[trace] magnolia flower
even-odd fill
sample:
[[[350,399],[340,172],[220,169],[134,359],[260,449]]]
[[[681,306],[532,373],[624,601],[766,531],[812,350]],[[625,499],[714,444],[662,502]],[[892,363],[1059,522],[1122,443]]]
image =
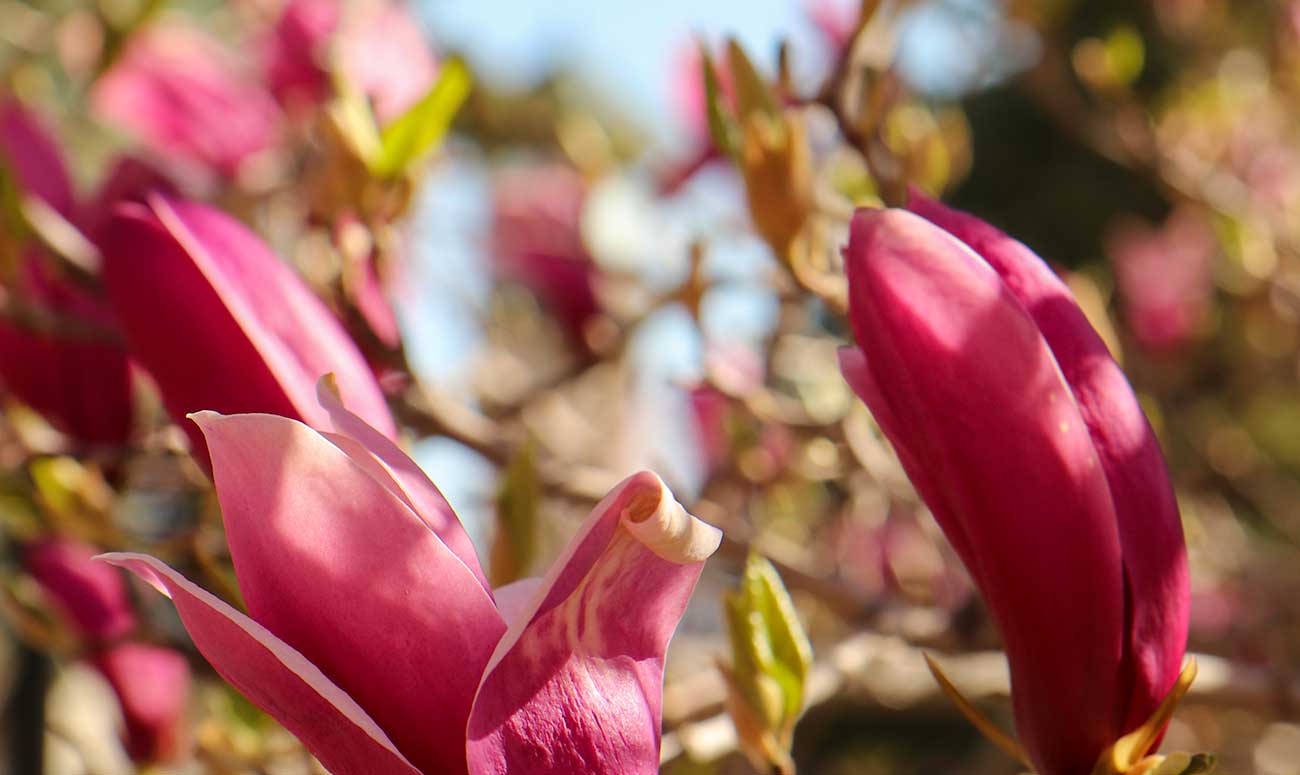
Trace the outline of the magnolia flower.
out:
[[[618,485],[595,509],[546,576],[491,590],[458,518],[433,484],[393,443],[347,410],[322,381],[321,400],[331,419],[331,431],[318,432],[294,420],[271,415],[198,413],[193,418],[207,438],[218,495],[247,617],[152,557],[136,554],[104,555],[109,562],[130,569],[172,600],[197,647],[225,679],[292,731],[333,775],[434,774],[629,775],[658,772],[663,660],[667,645],[706,559],[718,546],[721,533],[685,512],[654,474],[638,473]]]
[[[272,148],[279,138],[281,115],[269,92],[248,73],[242,72],[236,55],[199,31],[171,24],[134,34],[121,57],[96,83],[91,97],[92,107],[98,118],[132,132],[148,147],[169,159],[211,170],[230,179],[238,175],[247,160]]]
[[[372,371],[332,314],[297,275],[248,229],[225,214],[207,206],[153,196],[144,204],[123,205],[105,230],[103,275],[107,292],[134,357],[153,377],[172,416],[185,427],[201,460],[205,458],[202,434],[184,419],[187,413],[207,408],[225,412],[268,412],[321,425],[329,419],[315,399],[315,382],[326,372],[335,372],[342,395],[372,425],[386,436],[395,436],[395,427]]]
[[[0,320],[0,381],[6,390],[47,419],[54,427],[83,442],[117,444],[126,439],[132,427],[131,382],[126,353],[108,334],[113,330],[111,314],[103,300],[51,270],[44,249],[33,241],[18,241],[19,257],[3,289],[33,317],[54,316],[63,324],[41,328],[30,321]],[[23,194],[41,202],[63,218],[75,220],[81,215],[72,183],[57,144],[35,116],[16,101],[0,101],[0,178],[9,173]],[[0,233],[0,242],[12,236]]]
[[[171,648],[138,642],[116,644],[94,654],[91,661],[109,683],[119,701],[124,720],[123,741],[128,754],[135,762],[159,762],[178,759],[187,746],[186,711],[193,679],[185,656]]]
[[[1139,343],[1147,349],[1158,352],[1174,351],[1194,338],[1210,311],[1213,291],[1213,262],[1217,249],[1214,233],[1204,219],[1189,208],[1174,212],[1162,226],[1153,227],[1141,221],[1126,221],[1119,224],[1107,235],[1106,249],[1112,264],[1126,319]]]
[[[124,720],[123,741],[128,754],[137,762],[157,762],[177,757],[185,745],[186,713],[191,687],[191,674],[185,657],[171,648],[124,640],[135,629],[136,619],[120,572],[94,560],[95,552],[90,546],[66,539],[54,538],[35,543],[24,552],[24,563],[27,570],[66,617],[85,645],[88,661],[102,673],[117,696]]]
[[[87,545],[67,539],[47,539],[30,545],[24,552],[23,561],[28,574],[37,581],[81,637],[94,642],[105,642],[120,638],[135,629],[136,618],[120,573],[92,560],[96,552]]]
[[[313,104],[324,99],[330,92],[330,70],[336,66],[350,85],[371,99],[380,122],[391,121],[424,96],[437,75],[438,63],[416,20],[403,7],[383,0],[347,3],[336,0],[289,0],[263,43],[264,67],[272,93],[286,106]]]
[[[597,269],[583,242],[580,223],[587,192],[586,184],[576,171],[558,164],[515,169],[504,173],[496,180],[494,188],[494,214],[491,234],[498,275],[526,285],[552,313],[572,340],[586,350],[585,328],[601,311],[596,291]]]
[[[980,589],[1003,636],[1010,668],[1017,729],[1028,759],[1039,775],[1086,775],[1120,737],[1149,721],[1178,678],[1189,620],[1186,554],[1176,502],[1155,437],[1128,383],[1064,285],[1032,251],[977,219],[916,196],[909,211],[858,211],[845,255],[851,318],[859,348],[842,350],[841,365],[848,382],[869,406],[919,491]],[[1145,754],[1158,738],[1160,724],[1136,754]]]

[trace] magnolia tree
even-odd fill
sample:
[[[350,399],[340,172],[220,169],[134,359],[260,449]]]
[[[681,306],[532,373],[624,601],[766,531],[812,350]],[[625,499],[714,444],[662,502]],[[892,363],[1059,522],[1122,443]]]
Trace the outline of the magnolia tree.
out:
[[[230,4],[63,1],[0,4],[0,500],[5,555],[0,658],[3,772],[644,775],[650,773],[1032,772],[1038,775],[1195,775],[1216,769],[1284,775],[1300,760],[1294,673],[1300,458],[1296,215],[1300,215],[1300,5],[1279,1],[1245,11],[1224,2],[1075,3],[809,2],[789,37],[769,52],[710,31],[661,54],[674,114],[639,124],[582,73],[561,66],[514,92],[475,78],[476,49],[434,44],[412,8],[390,0],[244,0]]]

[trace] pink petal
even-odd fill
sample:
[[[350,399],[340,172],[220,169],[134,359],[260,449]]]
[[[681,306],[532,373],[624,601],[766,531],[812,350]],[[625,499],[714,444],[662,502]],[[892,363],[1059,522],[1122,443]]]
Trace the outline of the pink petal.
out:
[[[351,301],[377,339],[390,348],[399,347],[401,340],[401,333],[395,311],[389,300],[384,284],[379,276],[374,254],[356,261],[350,261],[347,271],[354,273],[353,280],[345,285]]]
[[[706,559],[719,545],[721,533],[685,512],[654,474],[642,472],[622,482],[596,508],[498,645],[482,677],[468,729],[470,775],[501,775],[524,772],[534,775],[645,775],[658,772],[664,653]]]
[[[1029,248],[974,217],[914,194],[909,208],[971,246],[1002,278],[1011,294],[1022,304],[1037,325],[1059,365],[1093,441],[1111,493],[1123,551],[1124,577],[1130,619],[1120,691],[1119,722],[1124,733],[1144,722],[1161,702],[1181,670],[1187,635],[1189,612],[1189,585],[1185,545],[1177,503],[1158,442],[1124,374],[1063,283]]]
[[[172,600],[194,643],[222,677],[301,740],[333,775],[420,775],[363,709],[302,655],[259,624],[186,579],[156,559],[140,554],[118,553],[103,555],[105,561],[130,570]]]
[[[93,560],[97,552],[93,547],[67,539],[50,539],[33,544],[24,551],[23,559],[26,570],[73,622],[84,637],[94,640],[106,640],[121,637],[135,628],[136,620],[121,573]]]
[[[390,439],[377,431],[343,405],[330,380],[324,378],[318,385],[318,400],[328,414],[333,427],[338,433],[355,440],[355,445],[340,445],[334,438],[329,437],[356,462],[407,504],[479,580],[486,591],[491,589],[470,538],[446,499],[421,468]]]
[[[75,196],[70,178],[57,143],[41,122],[18,101],[10,98],[0,101],[0,165],[9,169],[24,192],[35,196],[66,217],[70,217],[75,207]]]
[[[285,6],[281,16],[263,42],[263,56],[267,82],[276,98],[287,107],[309,106],[325,98],[330,88],[327,66],[328,49],[331,37],[338,23],[340,10],[339,0],[290,0]]]
[[[373,4],[353,19],[346,20],[339,39],[339,62],[347,79],[372,100],[379,122],[387,123],[395,119],[423,97],[434,82],[438,71],[438,63],[428,42],[416,21],[405,8],[386,2]]]
[[[464,772],[464,729],[478,678],[505,626],[483,584],[398,495],[321,434],[296,421],[271,415],[221,415],[206,411],[193,416],[208,440],[214,478],[236,571],[250,614],[315,664],[374,717],[406,757],[424,772]]]
[[[270,149],[278,139],[281,117],[272,96],[247,73],[241,73],[238,59],[214,40],[193,29],[173,25],[149,29],[133,35],[123,55],[96,83],[91,96],[92,109],[100,119],[131,131],[153,150],[176,160],[209,167],[227,177],[236,177],[246,159]]]
[[[108,171],[100,182],[93,199],[83,204],[76,224],[92,242],[99,244],[104,230],[112,219],[116,205],[123,202],[147,203],[151,194],[174,196],[178,193],[175,184],[151,164],[130,156],[119,156],[112,163]]]
[[[186,711],[189,700],[191,684],[190,668],[183,655],[173,649],[141,643],[122,643],[94,656],[93,662],[110,683],[118,697],[126,724],[126,748],[132,759],[138,762],[154,762],[178,758],[186,744]]]
[[[148,207],[124,205],[106,231],[104,269],[106,288],[135,356],[157,381],[170,413],[190,434],[197,454],[203,459],[202,437],[183,417],[196,410],[275,413],[323,427],[329,417],[316,400],[315,383],[324,373],[333,372],[345,399],[373,426],[390,436],[396,429],[372,372],[334,317],[305,284],[250,231],[220,211],[204,206],[152,197]]]
[[[934,504],[937,518],[960,521],[969,545],[966,558],[1002,632],[1011,669],[1017,726],[1026,749],[1041,775],[1068,775],[1089,770],[1102,749],[1119,736],[1115,712],[1122,687],[1117,686],[1124,640],[1124,596],[1119,538],[1107,481],[1079,410],[1038,327],[995,272],[964,244],[917,216],[899,210],[863,211],[855,215],[845,256],[850,288],[851,321],[877,390],[863,396],[880,414],[895,446],[909,451],[902,462],[918,478],[926,495],[942,491],[943,503]]]

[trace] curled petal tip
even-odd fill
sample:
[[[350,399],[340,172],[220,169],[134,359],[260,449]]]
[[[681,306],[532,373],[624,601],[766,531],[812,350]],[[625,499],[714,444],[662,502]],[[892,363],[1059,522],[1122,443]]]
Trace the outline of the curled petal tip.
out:
[[[714,553],[720,545],[722,535],[721,531],[690,514],[675,499],[664,483],[657,476],[651,475],[632,484],[637,490],[631,495],[621,515],[621,521],[630,534],[662,559],[679,564],[702,562]]]

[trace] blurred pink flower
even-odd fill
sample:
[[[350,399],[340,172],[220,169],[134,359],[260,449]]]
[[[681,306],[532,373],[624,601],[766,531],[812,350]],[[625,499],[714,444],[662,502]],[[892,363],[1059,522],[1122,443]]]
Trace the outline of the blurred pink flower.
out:
[[[1177,210],[1158,228],[1139,221],[1126,221],[1111,231],[1106,240],[1106,250],[1112,263],[1125,317],[1139,343],[1152,351],[1163,352],[1175,350],[1194,338],[1210,309],[1213,290],[1212,263],[1217,250],[1215,235],[1204,219],[1191,210]]]
[[[95,84],[91,97],[92,109],[100,119],[129,131],[155,152],[174,161],[208,169],[228,178],[236,177],[247,160],[272,148],[278,140],[282,117],[269,92],[242,66],[236,54],[201,32],[177,25],[151,27],[133,35],[121,57]]]
[[[1010,669],[1017,730],[1034,769],[1042,775],[1089,773],[1105,748],[1150,718],[1179,674],[1187,637],[1188,585],[1186,554],[1176,502],[1154,434],[1122,373],[1060,279],[1030,250],[980,220],[914,194],[910,210],[858,210],[845,254],[851,321],[859,346],[841,351],[844,376],[871,409],[914,483],[973,577],[1002,633]]]
[[[71,437],[88,443],[119,444],[129,435],[132,424],[131,380],[126,354],[121,346],[110,341],[113,329],[111,314],[102,300],[49,268],[42,246],[19,243],[19,260],[3,290],[35,316],[46,314],[57,316],[65,325],[44,331],[27,322],[0,319],[0,381],[4,388]],[[10,172],[22,193],[39,199],[64,217],[76,221],[79,207],[57,143],[36,118],[16,100],[0,101],[0,167]]]
[[[852,42],[852,38],[858,24],[859,16],[859,3],[849,2],[842,0],[805,0],[805,6],[808,17],[830,49],[829,55],[834,60],[841,56]]]
[[[198,459],[206,460],[202,434],[184,418],[188,413],[208,408],[228,412],[265,412],[321,424],[328,418],[315,399],[315,383],[324,373],[333,372],[345,398],[358,408],[359,413],[386,436],[395,436],[395,426],[372,371],[332,314],[288,265],[283,264],[258,237],[234,219],[211,207],[154,196],[145,204],[122,205],[105,233],[103,274],[108,295],[134,357],[153,377],[172,416],[188,430]]]
[[[69,539],[53,538],[34,543],[25,550],[23,560],[26,570],[41,586],[51,600],[65,615],[81,636],[90,642],[101,642],[119,638],[135,629],[136,620],[121,573],[93,560],[97,552],[93,547]]]
[[[144,643],[127,642],[112,646],[94,655],[91,661],[108,681],[118,698],[125,723],[124,743],[129,756],[136,762],[161,762],[178,758],[186,747],[187,715],[192,679],[188,663],[183,655],[172,649]]]
[[[687,393],[693,419],[697,443],[706,478],[728,460],[731,444],[728,427],[731,399],[720,391],[708,385],[702,385],[692,389]]]
[[[25,192],[40,199],[65,217],[70,217],[75,208],[75,193],[61,153],[51,133],[35,115],[15,99],[0,97],[0,165],[10,172]]]
[[[494,214],[491,237],[498,275],[529,287],[561,324],[574,342],[586,350],[585,330],[589,321],[601,312],[595,289],[597,270],[582,240],[580,222],[587,191],[585,182],[575,170],[559,165],[539,165],[510,170],[500,175],[494,185]]]
[[[720,542],[719,532],[685,512],[654,474],[640,473],[619,484],[597,507],[546,576],[490,590],[467,535],[436,487],[390,440],[344,408],[323,382],[320,397],[332,420],[326,433],[278,416],[198,414],[193,417],[206,436],[235,569],[250,615],[241,614],[150,556],[109,554],[104,559],[133,571],[173,600],[195,643],[222,676],[291,731],[336,775],[530,773],[534,775],[649,775],[658,771],[664,652],[704,563]]]
[[[380,0],[343,5],[339,0],[288,0],[277,23],[264,40],[264,65],[272,92],[286,106],[317,103],[330,93],[330,46],[336,46],[337,63],[348,82],[372,100],[381,123],[394,119],[425,95],[433,83],[438,69],[437,60],[419,25],[403,6]]]
[[[174,758],[182,748],[191,677],[186,659],[173,649],[140,643],[119,641],[135,629],[136,619],[120,571],[93,560],[97,553],[92,547],[69,539],[51,538],[32,545],[24,552],[24,566],[76,629],[89,651],[89,661],[105,676],[119,700],[126,726],[124,740],[128,754],[136,762],[152,762]]]

